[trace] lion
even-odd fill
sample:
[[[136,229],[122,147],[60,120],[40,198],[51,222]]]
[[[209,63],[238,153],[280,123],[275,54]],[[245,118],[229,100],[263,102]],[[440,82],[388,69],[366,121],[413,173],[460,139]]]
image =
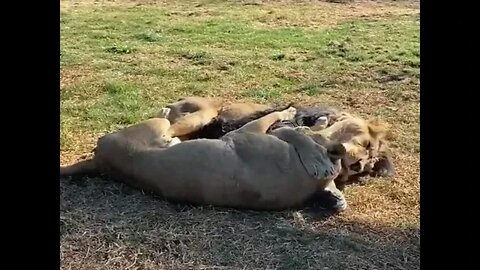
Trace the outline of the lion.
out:
[[[373,176],[392,176],[394,169],[386,139],[388,129],[386,125],[377,119],[373,119],[365,120],[361,118],[345,112],[342,112],[337,114],[331,119],[333,123],[326,128],[314,131],[307,127],[301,127],[301,130],[307,135],[317,134],[326,139],[340,143],[345,147],[346,153],[342,159],[342,170],[339,176],[335,181],[338,187],[342,189],[346,183],[351,180],[366,174]]]
[[[365,175],[389,177],[395,174],[392,156],[386,138],[387,126],[376,119],[366,120],[332,108],[320,107],[296,107],[298,112],[293,119],[274,123],[267,131],[268,133],[277,128],[286,126],[295,127],[305,126],[315,132],[323,130],[321,134],[329,134],[331,140],[337,140],[345,144],[350,149],[342,163],[344,168],[340,178],[335,181],[343,187],[345,183],[353,181]],[[285,109],[280,106],[270,106],[261,104],[243,103],[227,103],[217,99],[198,97],[187,97],[168,105],[158,113],[163,116],[166,109],[171,113],[166,117],[173,123],[168,133],[169,137],[179,137],[180,141],[202,138],[218,139],[229,132],[239,128],[249,122],[275,111]]]
[[[183,140],[191,139],[194,133],[198,131],[211,122],[216,118],[228,119],[230,121],[235,121],[243,118],[257,112],[269,110],[262,115],[262,116],[274,111],[270,106],[266,105],[242,102],[243,103],[232,103],[224,101],[220,99],[199,97],[186,97],[180,99],[176,102],[169,104],[158,113],[157,117],[165,117],[170,121],[171,125],[166,134],[170,137],[177,137]]]
[[[245,208],[256,210],[281,210],[300,206],[313,196],[323,195],[334,200],[327,208],[341,212],[347,208],[347,203],[342,192],[336,188],[334,181],[341,171],[341,160],[346,152],[343,145],[312,137],[289,127],[278,128],[266,135],[268,128],[276,122],[294,119],[297,110],[292,107],[285,110],[274,112],[250,122],[218,139],[200,139],[174,142],[168,133],[171,128],[170,120],[162,117],[169,115],[168,109],[158,118],[149,119],[99,138],[93,157],[72,165],[60,167],[60,176],[94,173],[107,174],[134,187],[157,194],[167,199],[195,204],[211,205],[223,207]]]

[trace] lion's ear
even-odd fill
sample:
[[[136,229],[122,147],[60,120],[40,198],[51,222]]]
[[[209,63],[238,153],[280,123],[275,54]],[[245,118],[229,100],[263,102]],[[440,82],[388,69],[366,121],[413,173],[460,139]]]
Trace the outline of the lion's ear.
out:
[[[388,129],[387,124],[377,119],[371,119],[367,121],[367,124],[370,135],[374,138],[378,138],[379,139],[383,138],[387,135]]]
[[[340,143],[331,143],[326,147],[327,149],[327,153],[330,158],[332,161],[336,161],[343,158],[345,156],[346,152],[346,148]]]

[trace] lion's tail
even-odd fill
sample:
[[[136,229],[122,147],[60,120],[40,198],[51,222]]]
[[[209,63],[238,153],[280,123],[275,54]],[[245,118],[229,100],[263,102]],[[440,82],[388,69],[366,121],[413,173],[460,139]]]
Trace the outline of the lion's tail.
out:
[[[71,165],[64,166],[60,166],[60,177],[70,176],[75,175],[84,174],[95,173],[97,172],[97,168],[93,159],[89,159],[83,160]]]

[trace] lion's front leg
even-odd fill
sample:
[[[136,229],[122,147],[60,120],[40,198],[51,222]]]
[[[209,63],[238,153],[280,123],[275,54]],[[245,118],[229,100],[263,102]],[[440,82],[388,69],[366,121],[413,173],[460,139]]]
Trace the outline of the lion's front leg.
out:
[[[270,134],[292,145],[298,154],[301,161],[307,172],[314,178],[321,180],[332,177],[335,173],[336,168],[332,162],[325,146],[321,146],[318,144],[311,138],[293,128],[285,127],[274,130]]]
[[[245,132],[260,133],[265,134],[270,127],[271,126],[278,121],[290,120],[294,118],[296,114],[296,108],[291,107],[287,109],[279,112],[273,112],[260,118],[250,122],[246,124],[240,128],[233,132]]]
[[[298,126],[294,128],[297,132],[307,135],[309,135],[313,133],[313,132],[310,127],[306,126]]]
[[[176,137],[185,136],[197,131],[206,125],[214,119],[218,114],[217,110],[209,109],[204,109],[185,115],[176,119],[175,123],[171,124],[166,132],[167,135],[175,139],[175,144],[178,143],[177,140],[180,140]],[[170,119],[172,111],[170,108],[166,107],[161,109],[157,116],[159,118]]]
[[[316,202],[321,205],[321,206],[330,210],[339,211],[345,211],[348,205],[344,195],[336,186],[334,181],[331,181],[325,188],[318,191],[315,196]]]
[[[185,136],[190,134],[199,130],[209,123],[218,115],[218,111],[211,109],[203,109],[192,113],[188,114],[176,120],[175,124],[172,124],[169,130],[170,135],[173,137]]]

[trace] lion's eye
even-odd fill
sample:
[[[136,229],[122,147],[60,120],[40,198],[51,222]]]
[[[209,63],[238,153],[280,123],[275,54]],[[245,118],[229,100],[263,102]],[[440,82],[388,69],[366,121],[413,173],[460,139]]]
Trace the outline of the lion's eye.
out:
[[[371,149],[371,143],[372,142],[368,141],[364,143],[365,148],[369,149],[370,147]]]
[[[359,146],[363,146],[362,142],[358,140],[354,139],[353,138],[352,142],[354,145]]]

